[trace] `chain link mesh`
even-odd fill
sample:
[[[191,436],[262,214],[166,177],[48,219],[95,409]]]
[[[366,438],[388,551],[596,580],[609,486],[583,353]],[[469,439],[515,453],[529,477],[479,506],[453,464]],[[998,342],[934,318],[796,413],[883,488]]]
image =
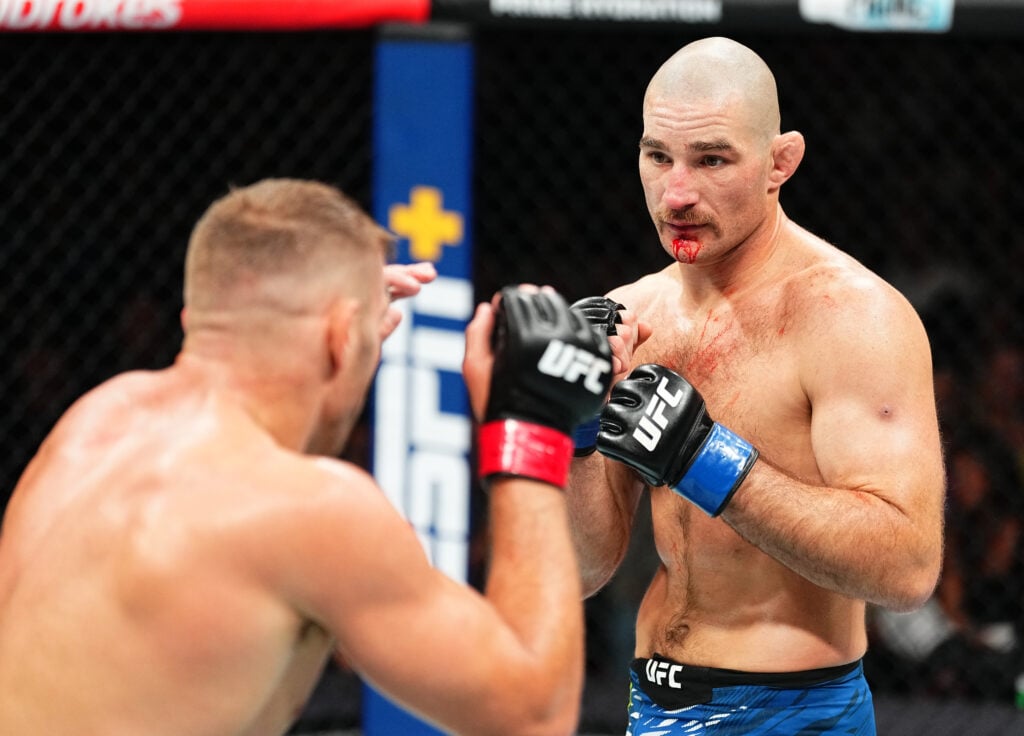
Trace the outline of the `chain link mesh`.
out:
[[[373,32],[344,33],[3,35],[0,45],[0,310],[1,387],[0,504],[51,424],[76,396],[119,370],[166,366],[179,346],[180,272],[188,232],[207,204],[231,185],[282,174],[335,182],[369,209]],[[778,76],[784,128],[802,130],[809,146],[804,162],[781,196],[789,216],[891,279],[922,310],[935,348],[937,384],[950,457],[950,573],[964,585],[954,628],[943,628],[941,617],[871,618],[875,645],[868,661],[873,685],[882,692],[927,692],[1010,701],[1010,672],[1021,663],[997,632],[1021,634],[1021,460],[1024,456],[1021,331],[1021,215],[1024,211],[1024,44],[1019,39],[928,36],[775,34],[737,37],[763,55]],[[641,99],[646,81],[665,57],[693,37],[650,29],[478,29],[475,188],[476,295],[482,299],[507,282],[551,283],[572,298],[599,293],[665,264],[635,174]],[[631,555],[627,574],[590,604],[590,671],[622,680],[631,640],[631,616],[650,560],[641,550]],[[989,476],[980,506],[971,499],[973,461]],[[969,582],[983,570],[985,585]]]

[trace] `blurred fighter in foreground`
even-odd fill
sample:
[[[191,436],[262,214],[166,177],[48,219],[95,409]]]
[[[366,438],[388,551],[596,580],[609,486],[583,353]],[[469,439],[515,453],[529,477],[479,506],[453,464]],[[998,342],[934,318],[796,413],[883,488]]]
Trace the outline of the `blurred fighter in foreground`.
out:
[[[485,596],[431,568],[414,533],[363,470],[335,459],[361,410],[386,338],[399,322],[388,296],[410,296],[435,275],[430,265],[384,266],[390,237],[342,193],[321,183],[269,179],[232,192],[212,205],[193,231],[185,266],[184,346],[172,367],[117,376],[84,396],[58,422],[17,485],[0,538],[0,733],[13,735],[208,736],[281,734],[295,720],[333,648],[372,685],[444,730],[475,734],[572,734],[577,721],[583,677],[582,598],[563,496],[576,421],[597,411],[610,381],[609,347],[554,291],[506,289],[492,304],[481,304],[467,330],[464,375],[481,429],[479,466],[490,491],[492,559]]]

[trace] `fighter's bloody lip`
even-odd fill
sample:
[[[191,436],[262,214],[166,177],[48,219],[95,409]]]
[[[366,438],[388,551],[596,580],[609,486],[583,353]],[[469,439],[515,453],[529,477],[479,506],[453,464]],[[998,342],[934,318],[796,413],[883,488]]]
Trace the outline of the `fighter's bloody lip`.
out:
[[[699,241],[689,238],[681,237],[673,239],[672,243],[673,253],[677,261],[688,263],[694,262],[702,246]]]

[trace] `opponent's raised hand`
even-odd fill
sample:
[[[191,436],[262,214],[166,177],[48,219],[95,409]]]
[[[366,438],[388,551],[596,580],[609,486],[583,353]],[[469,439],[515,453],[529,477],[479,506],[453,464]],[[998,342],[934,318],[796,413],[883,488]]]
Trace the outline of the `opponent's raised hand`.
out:
[[[417,295],[420,291],[422,286],[431,282],[437,277],[437,272],[432,262],[417,262],[410,264],[388,264],[384,266],[384,279],[388,295],[392,302]],[[384,337],[389,336],[398,326],[402,317],[402,311],[393,305],[388,311],[383,330]]]
[[[498,474],[525,476],[564,487],[573,446],[570,436],[576,425],[599,410],[611,382],[611,353],[607,339],[600,335],[554,291],[506,287],[493,307],[481,307],[467,331],[467,348],[464,375],[468,369],[467,384],[477,395],[473,405],[480,406],[480,368],[490,362],[491,371],[480,436],[480,471],[485,479]],[[481,343],[490,326],[490,354]]]

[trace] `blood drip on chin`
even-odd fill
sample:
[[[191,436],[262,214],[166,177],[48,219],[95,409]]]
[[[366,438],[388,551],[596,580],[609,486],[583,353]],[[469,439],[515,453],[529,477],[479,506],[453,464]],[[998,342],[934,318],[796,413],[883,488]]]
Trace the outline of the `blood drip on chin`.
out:
[[[672,241],[673,252],[676,260],[689,264],[694,262],[701,248],[700,242],[682,238],[677,238]]]

